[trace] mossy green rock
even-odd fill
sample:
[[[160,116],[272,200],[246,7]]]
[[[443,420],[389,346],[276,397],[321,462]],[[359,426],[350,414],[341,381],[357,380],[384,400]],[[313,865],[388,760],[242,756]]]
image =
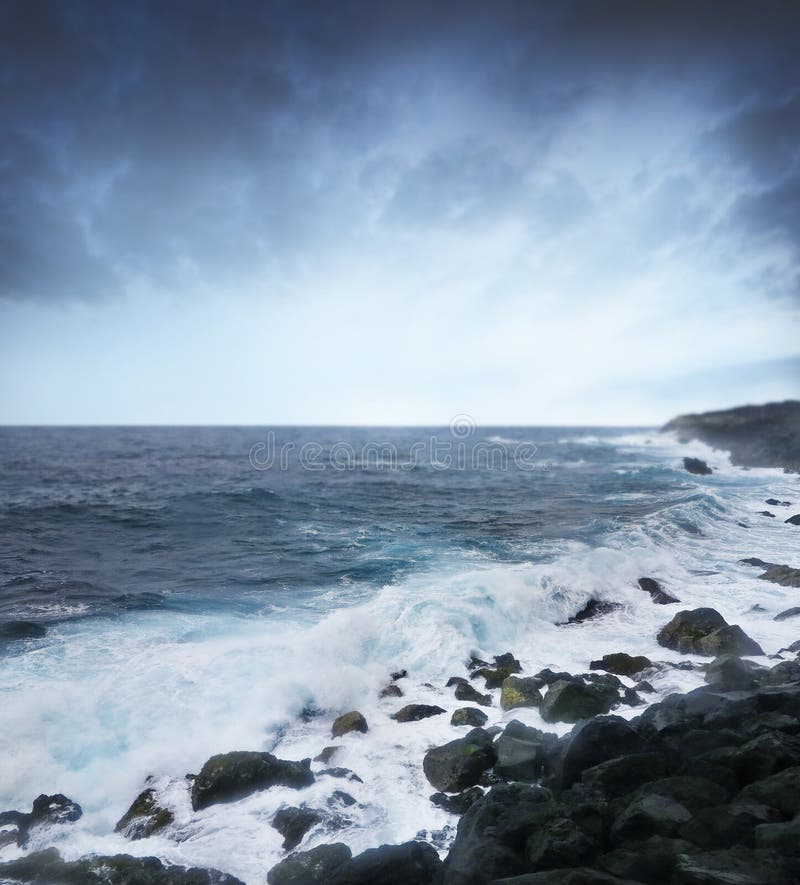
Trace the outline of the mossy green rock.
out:
[[[423,770],[429,782],[438,790],[444,792],[460,792],[477,784],[485,770],[493,766],[498,757],[490,735],[481,728],[476,728],[464,738],[452,741],[442,746],[432,748],[425,755],[423,762]]]
[[[523,707],[537,707],[541,705],[543,697],[539,689],[539,681],[532,677],[509,676],[503,681],[500,702],[502,709],[506,710]]]
[[[115,827],[115,832],[119,832],[131,840],[146,838],[164,829],[174,822],[174,816],[172,812],[158,805],[154,789],[146,789],[136,798],[128,810],[118,822]]]
[[[659,645],[684,653],[693,653],[701,655],[715,656],[725,654],[750,655],[763,655],[763,651],[757,643],[745,634],[739,625],[728,625],[720,613],[710,608],[700,608],[693,610],[685,610],[680,612],[656,634]]]

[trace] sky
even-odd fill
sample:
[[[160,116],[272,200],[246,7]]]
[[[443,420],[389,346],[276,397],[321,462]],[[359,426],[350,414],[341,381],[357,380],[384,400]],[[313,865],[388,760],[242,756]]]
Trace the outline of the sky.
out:
[[[480,424],[659,424],[678,413],[800,396],[800,6],[795,2],[567,0],[560,2],[276,2],[0,0],[0,422],[10,424],[445,424],[458,413]]]

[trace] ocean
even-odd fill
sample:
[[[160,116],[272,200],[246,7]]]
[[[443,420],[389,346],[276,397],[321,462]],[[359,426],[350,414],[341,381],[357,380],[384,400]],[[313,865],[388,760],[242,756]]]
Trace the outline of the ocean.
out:
[[[285,854],[270,821],[278,808],[301,803],[331,811],[299,847],[341,840],[355,851],[421,836],[445,852],[458,820],[431,803],[421,763],[426,748],[461,735],[448,721],[458,703],[445,684],[450,675],[465,676],[465,660],[512,651],[530,675],[543,668],[586,673],[591,660],[617,650],[672,662],[682,657],[655,644],[655,633],[679,609],[711,606],[742,627],[770,654],[800,637],[800,628],[773,615],[795,604],[797,591],[760,580],[743,556],[798,566],[800,529],[783,521],[800,510],[800,480],[779,470],[734,468],[725,454],[645,428],[476,427],[465,415],[444,428],[0,428],[0,808],[27,811],[37,794],[61,792],[81,804],[85,815],[75,824],[35,832],[27,851],[54,844],[67,860],[92,852],[154,855],[173,863],[216,867],[257,885]],[[234,803],[191,812],[186,777],[214,753],[257,748],[290,760],[313,756],[332,743],[342,746],[332,764],[355,771],[360,780],[323,775],[305,792],[274,788]],[[112,828],[147,782],[176,816],[163,834],[131,843]],[[652,701],[703,683],[698,671],[667,669],[654,676]],[[563,735],[570,725],[544,725],[535,708],[502,712],[495,696],[488,726],[516,719]],[[355,708],[365,715],[370,731],[331,741],[334,717]],[[401,725],[388,717],[411,702],[441,705],[448,714]],[[564,626],[592,598],[623,605],[597,620]],[[655,577],[682,605],[656,606],[636,582],[641,576]],[[691,476],[681,465],[685,455],[703,458],[715,469],[711,476]],[[377,697],[397,669],[404,697]],[[330,795],[344,789],[356,802],[333,808]],[[17,857],[24,849],[6,845],[0,860]],[[644,709],[622,707],[618,715],[633,717]],[[794,507],[765,505],[772,496]]]

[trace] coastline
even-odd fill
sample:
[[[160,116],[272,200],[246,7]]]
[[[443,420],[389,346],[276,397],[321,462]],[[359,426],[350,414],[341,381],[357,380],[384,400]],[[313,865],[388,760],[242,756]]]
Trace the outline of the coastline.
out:
[[[594,757],[595,763],[579,770],[580,778],[567,784],[563,772],[564,762],[569,757],[570,749],[582,733],[584,737],[580,740],[588,740],[585,727],[578,726],[570,733],[570,723],[557,720],[560,724],[558,728],[552,732],[553,738],[539,737],[524,729],[531,728],[523,723],[512,726],[512,722],[506,722],[503,735],[491,734],[491,729],[486,730],[490,738],[497,738],[491,741],[492,746],[499,747],[505,736],[506,743],[514,747],[516,753],[522,744],[525,752],[533,755],[521,761],[529,766],[525,779],[520,778],[520,769],[512,769],[514,777],[508,773],[507,758],[499,765],[499,749],[495,751],[498,758],[494,760],[489,744],[480,730],[467,741],[464,730],[470,726],[453,726],[452,733],[456,741],[467,742],[459,744],[459,749],[472,748],[467,751],[470,758],[478,756],[491,763],[477,772],[479,776],[476,782],[455,793],[459,797],[456,801],[450,795],[449,803],[451,807],[458,806],[463,813],[456,838],[451,847],[444,867],[440,866],[439,853],[433,848],[429,851],[420,847],[424,843],[407,844],[402,848],[363,851],[355,860],[344,860],[345,852],[341,847],[328,851],[319,851],[322,846],[312,849],[313,857],[307,859],[311,864],[319,867],[324,878],[309,878],[316,875],[307,868],[301,869],[299,873],[284,869],[271,875],[270,882],[312,882],[321,881],[335,883],[352,883],[373,881],[400,882],[438,882],[443,875],[444,885],[456,885],[500,881],[511,876],[524,875],[524,879],[519,880],[519,885],[527,882],[608,881],[670,881],[672,879],[652,878],[652,873],[644,873],[651,878],[636,878],[643,873],[636,865],[625,867],[638,857],[640,864],[644,856],[647,860],[647,864],[661,871],[671,869],[670,876],[683,876],[674,881],[716,881],[715,875],[725,875],[724,871],[715,873],[711,867],[693,871],[692,865],[715,863],[721,862],[719,857],[708,858],[704,855],[718,851],[731,852],[730,847],[720,848],[716,845],[699,846],[690,839],[684,838],[684,826],[691,833],[692,822],[697,818],[702,821],[709,819],[708,807],[716,809],[713,814],[718,816],[720,806],[733,806],[737,809],[744,803],[735,801],[741,791],[766,779],[762,778],[742,784],[740,779],[751,777],[752,772],[748,767],[752,755],[763,755],[764,746],[778,746],[776,767],[782,765],[787,759],[792,763],[767,776],[789,770],[800,763],[800,757],[795,760],[795,742],[788,738],[795,738],[798,731],[795,727],[796,721],[790,724],[787,719],[796,720],[798,715],[796,704],[797,687],[795,684],[800,678],[796,671],[787,666],[774,673],[742,671],[735,662],[726,668],[720,667],[723,671],[720,681],[682,695],[672,695],[679,700],[664,700],[647,708],[644,714],[630,718],[612,716],[613,722],[609,727],[614,735],[608,740],[612,751],[617,751],[626,739],[630,741],[630,751],[625,755],[618,755],[601,759]],[[721,800],[715,804],[703,806],[697,803],[697,797],[686,798],[683,794],[673,794],[668,797],[673,804],[682,805],[691,816],[677,822],[673,820],[662,827],[662,821],[651,822],[656,818],[651,815],[653,800],[643,798],[652,794],[644,788],[664,780],[679,777],[696,777],[696,775],[680,773],[684,762],[681,742],[689,738],[691,732],[707,732],[716,734],[720,727],[737,734],[736,738],[727,733],[724,737],[732,743],[712,746],[716,738],[703,738],[691,736],[699,741],[706,740],[710,743],[703,744],[703,752],[710,753],[724,750],[729,751],[727,756],[723,753],[717,753],[716,761],[708,763],[733,772],[734,778],[733,782],[724,772],[719,773],[719,779],[725,783],[718,783],[712,778],[706,776],[705,780],[728,792],[723,793],[706,785],[700,785],[707,794]],[[772,842],[768,848],[762,846],[754,849],[757,826],[782,826],[792,820],[786,816],[794,813],[793,808],[785,805],[780,808],[772,809],[781,815],[780,820],[769,814],[761,817],[751,815],[743,824],[737,810],[735,825],[727,835],[717,837],[723,840],[732,838],[729,833],[735,831],[734,845],[743,845],[749,854],[760,851],[772,854],[755,854],[755,859],[761,866],[747,872],[749,861],[739,853],[721,861],[735,863],[739,875],[762,876],[761,880],[744,878],[740,881],[764,881],[763,874],[766,868],[772,877],[773,871],[778,878],[771,877],[768,881],[791,882],[797,874],[792,857],[784,858]],[[558,682],[577,685],[576,679],[587,688],[597,688],[598,692],[590,692],[590,694],[599,694],[607,701],[612,699],[611,689],[615,688],[614,697],[622,701],[627,689],[632,689],[635,683],[629,675],[612,673],[596,668],[584,674],[564,674],[567,678],[553,680],[550,674],[535,673],[531,674],[524,670],[514,673],[509,673],[506,678],[520,680],[523,684],[516,686],[516,691],[527,692],[540,708],[552,689]],[[493,706],[496,710],[502,695],[505,679],[494,686],[481,684],[487,681],[485,672],[473,680],[476,671],[497,671],[499,662],[490,659],[472,670],[465,669],[463,673],[453,674],[456,679],[466,681],[456,683],[448,687],[443,685],[436,686],[438,691],[446,690],[451,699],[447,711],[448,715],[455,707],[470,706],[479,712],[486,708],[469,692],[461,689],[460,693],[466,698],[459,698],[457,694],[461,686],[465,685],[484,697],[487,693],[493,697]],[[73,876],[74,881],[93,881],[90,877],[95,874],[85,862],[82,866],[69,869],[69,864],[60,868],[52,853],[45,857],[28,856],[28,871],[34,870],[37,862],[49,865],[47,873],[43,873],[44,868],[30,874],[41,878],[20,879],[20,881],[51,881],[47,879],[42,879],[40,875],[64,877],[64,881],[69,881],[69,876]],[[613,785],[614,779],[621,780],[624,786],[638,778],[638,784],[633,793],[637,793],[636,801],[645,806],[645,811],[641,814],[632,812],[631,817],[638,821],[637,826],[642,823],[642,814],[650,819],[653,829],[646,837],[641,837],[648,829],[637,830],[633,824],[617,825],[620,818],[627,810],[630,802],[621,809],[621,803],[627,794],[618,795],[614,793],[620,789],[619,784]],[[498,844],[492,844],[492,840],[485,840],[485,817],[495,820],[505,814],[515,818],[517,822],[508,836],[509,844],[504,843],[503,838],[496,840]],[[536,822],[537,831],[555,828],[551,838],[547,845],[534,848],[526,844],[520,849],[520,826],[527,831],[532,829],[532,821]],[[593,629],[593,625],[601,624],[603,618],[614,618],[614,612],[606,610],[596,613],[596,618],[589,618],[581,622],[558,628],[564,631],[577,631]],[[154,881],[175,882],[189,881],[180,869],[172,866],[157,870],[152,870]],[[494,856],[495,853],[506,859],[501,861],[508,864],[507,868],[498,867],[492,874],[494,878],[480,878],[488,857]],[[665,625],[675,613],[684,609],[683,603],[668,603],[662,610],[658,601],[654,600],[653,607],[663,616],[661,619]],[[236,880],[231,877],[220,878],[224,874],[194,872],[190,875],[207,877],[194,879],[190,881],[213,881],[232,885]],[[364,733],[357,731],[343,734],[337,738],[339,745],[344,745],[349,741],[369,741],[371,732]],[[623,765],[611,766],[610,772],[606,771],[598,772],[593,770],[584,778],[585,771],[607,764],[616,758],[629,759],[632,768],[626,770]],[[320,760],[313,763],[313,769],[316,777],[324,771],[337,768],[337,760],[333,757],[324,761]],[[306,776],[294,769],[290,769],[302,784],[297,788],[297,806],[304,804],[303,790],[308,788]],[[563,866],[564,859],[571,860],[579,857],[596,865],[577,867],[578,872],[568,872],[571,868]],[[335,784],[333,780],[329,780],[329,787],[342,786],[341,792],[347,794],[349,774],[327,775],[323,776],[340,780],[342,784]],[[411,711],[409,721],[398,721],[393,725],[397,729],[415,729],[416,714],[426,711]],[[583,821],[583,813],[594,820],[593,827],[600,827],[601,836],[577,825],[576,821]],[[395,705],[398,710],[406,706],[406,701],[416,701],[418,692],[412,689],[406,691],[402,700],[397,698]],[[583,837],[600,842],[602,847],[611,849],[601,854],[597,854],[592,858],[591,851]],[[32,826],[68,826],[72,821],[59,819],[51,821],[31,821]],[[408,677],[401,677],[394,681],[387,673],[383,689],[389,689],[393,685],[399,687],[407,684]],[[759,720],[755,731],[738,729],[744,716]],[[777,840],[776,844],[783,845],[780,838],[785,838],[784,830],[761,831],[765,838],[769,837]],[[753,579],[759,578],[769,571],[770,562],[764,559],[764,566],[753,568]],[[636,682],[646,681],[649,671],[646,667],[642,670],[631,671],[637,678]],[[466,806],[471,797],[461,795],[465,791],[473,790],[477,787],[482,794],[479,798],[476,793],[470,794],[474,802],[467,811]],[[595,734],[590,743],[593,747],[602,745],[605,740],[601,734]],[[637,708],[626,706],[616,710],[609,709],[609,713],[635,712]],[[778,663],[796,664],[791,656],[797,653],[784,651],[785,660]],[[607,648],[608,653],[624,652],[629,651],[638,653],[640,649]],[[145,801],[145,809],[149,812],[144,815],[133,815],[133,818],[149,818],[158,815],[158,811],[151,815],[153,808],[147,809]],[[752,841],[735,841],[742,838],[740,830],[752,832]],[[757,554],[764,554],[761,550],[744,550],[741,557],[751,557]],[[699,680],[704,672],[694,668],[698,662],[689,660],[692,670]],[[343,813],[347,806],[347,799],[341,798],[342,808],[333,810],[338,814]],[[761,801],[756,804],[768,809],[773,807],[761,796]],[[533,759],[538,768],[535,772],[536,777],[531,777],[530,768]],[[568,846],[559,856],[555,846],[563,843]],[[754,803],[752,791],[744,796],[748,802],[748,807]],[[512,654],[511,659],[502,658],[500,667],[517,659]],[[616,845],[612,840],[612,829],[614,833],[613,839],[625,838],[624,844]],[[543,787],[529,781],[539,781],[542,774],[546,775]],[[589,721],[598,722],[612,721],[603,719],[604,714],[600,712],[599,717]],[[599,802],[604,809],[591,811],[593,803]],[[644,776],[655,773],[660,777],[648,780],[642,780]],[[684,813],[671,808],[671,815],[681,817]],[[132,859],[126,868],[128,875],[133,868],[129,865],[140,862]],[[504,654],[506,649],[499,648],[490,650],[499,655]],[[626,850],[636,858],[627,857],[627,861],[620,853]],[[766,648],[762,649],[768,654],[778,652],[777,648]],[[489,680],[495,683],[501,674],[493,673]],[[300,878],[280,878],[285,873],[293,875],[298,874]],[[639,696],[642,701],[646,696],[646,690],[641,688]],[[294,862],[302,864],[304,861],[301,852]],[[559,822],[564,820],[572,822],[576,826],[567,826]],[[653,593],[645,587],[640,587],[637,592]],[[770,663],[761,656],[757,656],[757,660],[764,664]],[[550,864],[563,864],[555,867],[556,872],[550,872]],[[680,588],[668,588],[680,597]],[[480,870],[470,867],[469,863],[479,863]],[[471,649],[464,647],[464,658],[468,657]],[[632,729],[638,736],[633,738],[626,729]],[[398,737],[405,742],[405,734],[398,731]],[[523,656],[523,650],[516,647],[513,651]],[[6,876],[13,868],[0,869]],[[265,783],[256,778],[256,782],[261,784],[258,789],[264,788]],[[754,750],[750,745],[753,741],[760,741]],[[278,766],[283,772],[283,776],[287,776],[285,766]],[[613,875],[618,877],[603,879],[597,877]],[[709,663],[713,660],[713,656],[704,656]],[[636,851],[629,850],[630,845],[637,845]],[[530,680],[539,681],[540,685],[530,684]],[[781,572],[780,580],[785,580],[787,576]],[[696,840],[706,838],[695,833]],[[676,663],[672,660],[666,663],[667,667]],[[615,685],[613,678],[619,679],[620,685]],[[440,712],[432,715],[447,718]],[[653,719],[659,722],[658,727],[652,724]],[[644,843],[648,843],[646,851],[641,848]],[[394,695],[390,692],[386,697],[390,700]],[[612,859],[605,856],[617,852]],[[629,695],[629,700],[636,703],[636,699]],[[601,857],[605,866],[598,866]],[[529,813],[527,823],[522,818]],[[558,690],[563,693],[565,689],[561,685]],[[529,878],[532,876],[545,876],[545,878]],[[667,724],[661,727],[662,717]],[[366,773],[361,769],[358,774],[362,776]],[[657,673],[663,672],[657,668],[652,672]],[[764,769],[758,769],[755,773],[760,774]],[[689,857],[689,861],[684,862],[683,857]],[[662,757],[662,762],[657,761],[656,757]],[[544,697],[536,698],[536,692]],[[654,795],[663,796],[657,790]],[[136,798],[141,802],[143,794]],[[332,841],[335,846],[335,830]],[[565,637],[576,634],[564,633]],[[568,781],[575,772],[566,777]],[[791,527],[787,526],[785,530],[792,531]],[[620,725],[620,721],[626,723],[624,727]],[[687,805],[680,801],[682,796]],[[734,787],[742,788],[733,792]],[[668,736],[672,744],[665,740]],[[597,792],[602,794],[598,800]],[[794,509],[786,513],[795,513]],[[420,696],[419,700],[428,700]],[[719,759],[728,759],[727,763]],[[483,796],[483,790],[489,791]],[[654,636],[649,641],[655,642]],[[679,745],[676,751],[674,744]],[[793,580],[791,574],[787,578]],[[258,760],[250,759],[250,763]],[[745,631],[748,624],[744,623]],[[674,861],[673,868],[669,865]],[[661,662],[653,661],[655,665]],[[658,840],[652,843],[648,840]],[[306,769],[311,770],[310,764]],[[198,774],[203,775],[202,769]],[[545,795],[544,790],[550,791]],[[784,806],[790,810],[783,810]],[[537,853],[541,851],[541,858]],[[726,881],[720,877],[719,881]],[[568,732],[571,736],[565,737]],[[271,788],[267,783],[266,788]],[[667,844],[671,840],[673,844]]]

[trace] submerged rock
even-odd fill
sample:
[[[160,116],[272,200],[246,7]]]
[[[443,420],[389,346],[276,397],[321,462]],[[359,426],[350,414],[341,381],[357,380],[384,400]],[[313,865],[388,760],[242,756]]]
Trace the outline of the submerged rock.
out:
[[[337,738],[354,731],[364,733],[368,732],[368,727],[365,717],[358,711],[352,711],[343,714],[335,719],[332,726],[332,737]]]
[[[441,792],[460,792],[477,784],[485,770],[493,766],[497,757],[497,753],[493,745],[491,736],[481,728],[476,728],[465,737],[428,750],[423,759],[423,770],[430,784]]]
[[[155,790],[146,788],[135,800],[127,811],[115,826],[115,831],[132,840],[146,838],[164,829],[173,823],[174,815],[171,811],[160,806],[157,801]]]
[[[643,577],[638,580],[639,587],[651,596],[653,602],[659,604],[670,604],[680,602],[680,600],[665,591],[656,580],[648,577]]]
[[[764,655],[763,649],[745,633],[738,625],[729,625],[716,610],[708,608],[681,611],[657,633],[657,640],[660,645],[685,653],[705,655],[735,654],[740,655]]]
[[[273,818],[272,825],[284,838],[283,847],[286,851],[294,848],[300,843],[307,832],[316,824],[322,821],[324,816],[319,811],[305,807],[287,807],[279,810]]]
[[[610,613],[624,607],[621,603],[599,600],[592,598],[577,614],[569,618],[566,624],[582,623],[587,620],[596,618]]]
[[[46,627],[38,623],[26,621],[10,621],[5,623],[0,623],[0,640],[7,640],[12,641],[42,638],[46,635],[47,631]]]
[[[708,467],[707,463],[701,459],[689,457],[683,457],[683,467],[690,473],[696,475],[709,475],[713,473],[712,469]]]
[[[400,723],[412,722],[438,715],[447,712],[439,706],[419,704],[411,704],[405,706],[389,717]]]
[[[215,755],[208,760],[194,780],[191,793],[192,807],[197,811],[216,803],[236,801],[258,791],[279,785],[297,789],[305,788],[314,782],[314,776],[310,769],[310,758],[298,762],[281,760],[269,753],[253,751],[235,751],[229,753]]]

